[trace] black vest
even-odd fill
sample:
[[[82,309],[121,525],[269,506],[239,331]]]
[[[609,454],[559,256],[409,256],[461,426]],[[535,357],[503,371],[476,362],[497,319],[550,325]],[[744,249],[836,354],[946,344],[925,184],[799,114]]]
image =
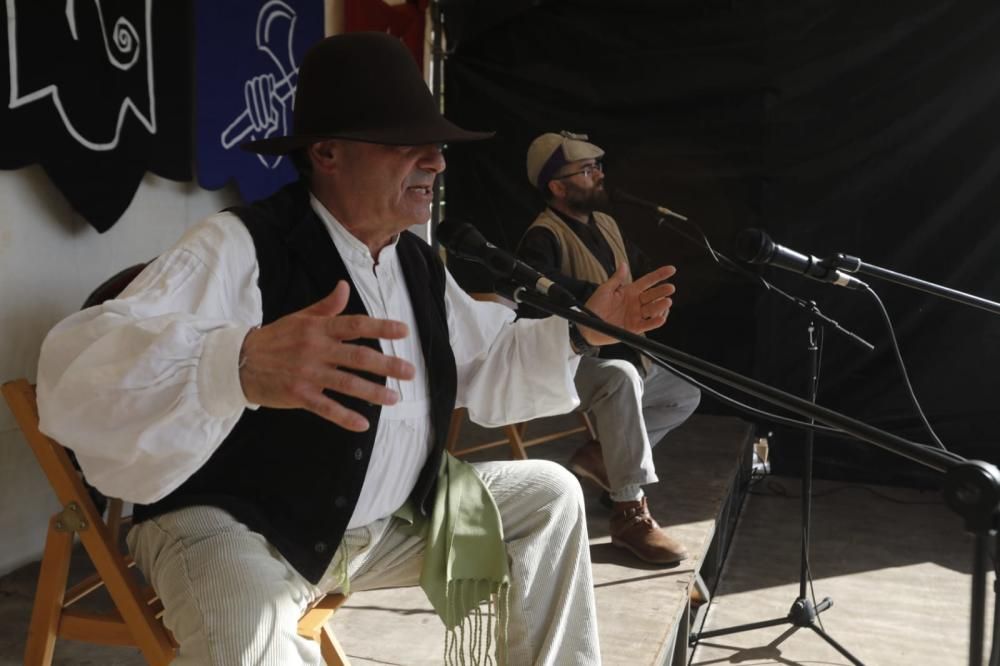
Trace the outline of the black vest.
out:
[[[372,426],[364,433],[349,432],[307,411],[272,409],[247,410],[208,461],[177,489],[155,504],[134,507],[137,521],[186,506],[207,505],[219,507],[264,536],[307,580],[316,583],[330,564],[358,500],[371,455],[381,408],[357,399],[331,393],[340,403],[364,415]],[[250,206],[231,209],[246,225],[254,241],[258,261],[264,325],[313,304],[330,293],[342,278],[352,286],[345,314],[368,314],[324,225],[311,208],[307,189],[297,182]],[[434,446],[410,495],[421,512],[429,513],[456,392],[456,368],[448,333],[445,300],[445,268],[431,247],[408,231],[401,234],[396,248],[412,303],[427,372]],[[380,350],[377,340],[361,340],[361,344]],[[385,383],[384,377],[368,376],[370,380]]]

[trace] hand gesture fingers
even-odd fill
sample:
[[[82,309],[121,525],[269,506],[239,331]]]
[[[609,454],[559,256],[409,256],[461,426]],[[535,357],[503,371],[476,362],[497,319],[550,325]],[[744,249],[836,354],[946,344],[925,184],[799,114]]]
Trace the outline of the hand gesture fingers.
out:
[[[664,266],[641,277],[625,287],[623,302],[624,313],[622,326],[635,333],[645,332],[662,326],[666,319],[672,302],[670,298],[676,290],[674,285],[663,281],[677,273],[673,266]]]
[[[354,371],[404,380],[412,379],[415,370],[412,364],[401,358],[387,355],[364,345],[348,342],[359,339],[399,339],[408,335],[408,327],[401,322],[374,318],[362,315],[342,315],[349,296],[349,287],[342,281],[329,295],[312,305],[250,332],[244,340],[241,356],[245,360],[240,369],[240,380],[246,397],[250,402],[276,408],[304,408],[345,428],[359,431],[368,428],[367,421],[359,414],[346,408],[324,393],[326,389],[375,404],[389,405],[398,401],[398,393],[357,375]]]
[[[332,339],[343,341],[354,340],[363,338],[376,339],[401,339],[406,337],[408,333],[408,328],[404,323],[394,320],[378,319],[363,315],[340,315],[340,316],[325,318],[325,333]]]
[[[398,321],[378,319],[362,315],[343,315],[338,317],[347,305],[349,294],[349,285],[344,281],[340,281],[332,292],[321,300],[302,310],[299,314],[310,317],[324,318],[328,336],[338,340],[352,340],[360,338],[385,339],[400,339],[406,337],[408,330],[406,325]]]
[[[396,392],[378,383],[366,379],[351,372],[328,368],[311,381],[303,381],[292,387],[292,392],[298,394],[298,406],[314,413],[349,430],[361,432],[370,427],[367,419],[357,412],[349,409],[335,399],[323,392],[325,388],[341,395],[352,396],[372,404],[391,405],[396,403],[400,397]]]
[[[667,265],[650,272],[633,281],[629,287],[641,292],[646,290],[674,276],[678,270],[673,265]]]
[[[664,281],[676,274],[676,267],[664,266],[641,277],[628,284],[624,284],[627,266],[623,263],[607,281],[599,286],[588,301],[588,307],[608,322],[634,333],[642,333],[662,326],[666,321],[675,291],[675,286]],[[616,341],[612,338],[589,329],[580,329],[591,344],[608,344]]]

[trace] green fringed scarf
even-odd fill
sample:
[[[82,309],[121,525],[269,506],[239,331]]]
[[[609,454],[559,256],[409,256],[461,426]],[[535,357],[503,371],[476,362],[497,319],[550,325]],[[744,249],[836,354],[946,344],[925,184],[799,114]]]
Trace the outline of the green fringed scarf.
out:
[[[442,462],[433,509],[425,527],[427,542],[420,584],[446,628],[444,664],[476,664],[507,663],[507,624],[510,577],[500,515],[492,496],[472,466],[446,453]],[[481,607],[487,601],[487,609]]]
[[[426,540],[425,554],[419,584],[446,627],[444,662],[447,666],[458,664],[473,666],[493,664],[507,665],[507,625],[510,576],[499,511],[489,491],[471,465],[455,458],[446,452],[442,461],[433,508],[429,518],[422,517],[408,501],[392,515],[407,523],[410,534],[423,534]],[[342,592],[349,595],[350,586],[346,543],[342,543],[339,578]]]

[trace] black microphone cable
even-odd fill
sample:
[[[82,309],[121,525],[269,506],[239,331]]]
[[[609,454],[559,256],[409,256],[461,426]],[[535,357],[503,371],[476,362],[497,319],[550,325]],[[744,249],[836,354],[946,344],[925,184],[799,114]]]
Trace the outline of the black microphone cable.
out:
[[[882,316],[887,329],[889,342],[894,353],[894,358],[899,369],[910,400],[923,425],[937,446],[943,451],[950,452],[935,432],[928,420],[919,402],[912,385],[900,350],[892,321],[884,304],[876,292],[871,287],[866,285],[865,290],[876,303]]]
[[[643,350],[635,350],[642,356],[726,404],[739,410],[787,426],[818,432],[823,434],[838,435],[849,437],[846,433],[839,429],[817,424],[813,424],[790,417],[776,414],[757,408],[733,398],[679,370],[664,359]],[[590,316],[603,321],[601,317],[585,306],[578,308],[584,313]]]
[[[752,406],[727,395],[680,370],[662,358],[643,350],[635,350],[642,356],[726,404],[739,410],[778,424],[804,430],[811,430],[818,433],[851,438],[848,434],[840,429],[800,420],[793,417],[781,415]],[[578,310],[590,316],[603,321],[603,318],[585,306],[581,306]]]
[[[739,410],[779,425],[783,425],[801,430],[810,430],[817,433],[848,439],[856,439],[840,429],[800,420],[793,417],[781,415],[752,406],[729,396],[685,373],[660,357],[641,351],[642,355],[648,358],[658,365],[699,388],[724,403]],[[945,453],[957,461],[963,461],[962,457],[944,448]],[[912,442],[918,445],[931,450],[939,450],[936,446],[919,442]]]
[[[782,415],[752,406],[728,395],[678,369],[672,364],[660,357],[643,350],[635,350],[641,355],[727,405],[748,414],[776,424],[841,438],[854,439],[851,435],[837,428],[801,420],[793,417]],[[605,320],[585,305],[575,308],[582,312],[601,321]],[[940,445],[940,449],[960,463],[963,458]],[[912,442],[917,445],[932,450],[939,450],[938,447],[920,442]],[[820,357],[822,356],[822,335],[819,339]],[[820,370],[818,366],[816,381],[818,381]],[[936,443],[940,441],[934,436]]]
[[[849,439],[854,438],[840,429],[800,420],[794,417],[777,414],[745,403],[714,388],[680,370],[662,358],[642,350],[636,350],[640,354],[665,369],[729,406],[748,414],[776,424],[827,435]],[[890,330],[890,336],[909,394],[936,446],[919,442],[914,443],[925,448],[933,450],[941,449],[958,462],[963,458],[947,449],[930,426],[920,407],[909,380],[895,341],[891,321],[877,294],[869,287],[870,292],[882,309],[885,320]],[[823,327],[819,326],[819,357],[817,365],[817,374],[814,381],[818,382],[823,350]],[[579,307],[580,311],[603,322],[603,318],[584,305]]]
[[[867,292],[874,300],[886,325],[889,341],[893,351],[895,360],[901,374],[907,395],[919,418],[937,448],[950,453],[930,424],[921,406],[911,383],[901,354],[893,325],[887,310],[877,293],[866,283],[854,278],[850,278],[856,288]],[[753,254],[753,258],[747,260],[753,263],[771,263],[770,258],[760,259],[767,248],[771,250],[777,249],[785,253],[795,255],[801,260],[814,259],[774,244],[767,234],[757,229],[747,229],[740,236],[747,241],[748,253]],[[818,267],[828,267],[825,261],[818,261]],[[790,266],[778,264],[785,269]],[[803,272],[808,277],[816,277]]]

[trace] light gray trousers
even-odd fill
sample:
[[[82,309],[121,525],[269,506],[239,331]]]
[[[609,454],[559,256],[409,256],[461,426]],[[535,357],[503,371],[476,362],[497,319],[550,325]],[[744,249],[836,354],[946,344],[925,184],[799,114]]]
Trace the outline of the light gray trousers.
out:
[[[668,432],[682,423],[694,412],[700,402],[700,390],[658,365],[653,365],[644,379],[632,363],[622,360],[582,357],[575,378],[575,385],[581,401],[579,409],[591,412],[601,445],[611,490],[615,491],[630,485],[642,485],[658,481],[652,456],[652,449]]]
[[[337,591],[344,546],[339,548],[326,574],[316,586],[303,579],[264,538],[216,507],[191,507],[159,516],[133,527],[127,541],[139,567],[158,593],[165,607],[164,621],[180,645],[176,666],[213,665],[217,666],[322,664],[318,644],[295,633],[300,614],[322,594]],[[587,529],[581,489],[576,479],[559,465],[544,460],[474,463],[500,510],[512,577],[509,604],[509,663],[513,666],[533,664],[589,666],[600,662]],[[418,584],[424,549],[423,539],[406,535],[400,520],[389,517],[345,534],[351,591]],[[386,640],[393,640],[388,627]]]

